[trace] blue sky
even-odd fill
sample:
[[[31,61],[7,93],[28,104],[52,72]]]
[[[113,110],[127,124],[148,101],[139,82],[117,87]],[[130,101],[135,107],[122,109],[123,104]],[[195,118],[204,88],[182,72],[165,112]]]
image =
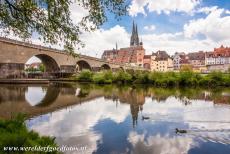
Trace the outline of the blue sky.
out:
[[[146,54],[150,54],[158,50],[165,50],[171,55],[177,52],[193,52],[202,50],[205,51],[211,51],[214,47],[218,47],[223,44],[225,46],[230,46],[230,0],[157,0],[128,0],[129,6],[128,14],[119,20],[115,20],[114,15],[110,13],[107,14],[109,20],[101,26],[100,29],[93,33],[83,35],[82,39],[85,43],[86,47],[80,51],[90,55],[96,54],[94,55],[100,56],[105,49],[111,49],[115,47],[115,43],[117,42],[119,47],[125,47],[129,46],[129,41],[132,25],[132,21],[135,21],[138,25],[139,37],[143,39],[144,47],[146,50]],[[95,39],[97,43],[93,43]]]
[[[146,50],[146,54],[150,54],[159,50],[164,50],[171,55],[177,52],[193,52],[202,50],[205,51],[212,51],[214,47],[218,47],[221,45],[230,46],[230,0],[125,0],[129,5],[128,13],[119,20],[115,20],[114,15],[110,13],[107,13],[108,19],[100,28],[95,31],[90,33],[84,31],[80,37],[80,38],[85,44],[85,48],[81,48],[80,50],[76,50],[77,53],[85,54],[86,55],[100,57],[104,50],[113,49],[117,41],[118,48],[129,46],[132,24],[133,20],[138,24],[139,37],[143,39],[144,47]],[[82,18],[88,14],[88,11],[75,3],[70,6],[71,17],[74,23],[78,23]],[[33,38],[32,42],[39,44],[44,45],[35,38]],[[53,45],[54,48],[60,48],[59,46]]]
[[[139,29],[140,33],[141,33],[145,34],[146,32],[143,28],[144,26],[153,24],[157,27],[157,31],[154,32],[158,34],[163,33],[173,33],[178,32],[183,30],[183,28],[184,24],[191,20],[202,18],[204,18],[208,15],[202,12],[192,14],[188,14],[184,12],[179,12],[173,11],[169,14],[167,14],[163,13],[159,14],[156,12],[149,12],[145,5],[146,14],[148,14],[146,16],[141,13],[139,13],[135,16],[131,16],[128,14],[125,16],[121,17],[121,20],[116,20],[114,19],[114,15],[110,13],[106,14],[108,15],[108,21],[101,26],[101,28],[105,29],[109,29],[117,25],[123,26],[130,34],[131,32],[131,24],[133,20],[138,24]],[[202,0],[196,7],[197,9],[205,7],[211,7],[216,6],[223,9],[230,10],[230,0]]]

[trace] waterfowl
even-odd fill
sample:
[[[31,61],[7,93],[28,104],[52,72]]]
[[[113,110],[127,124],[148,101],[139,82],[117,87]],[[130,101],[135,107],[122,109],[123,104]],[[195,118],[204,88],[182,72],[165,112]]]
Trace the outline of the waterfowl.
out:
[[[175,131],[176,129],[176,133],[187,133],[187,130],[180,129],[176,128]]]
[[[142,116],[142,120],[146,120],[150,119],[150,117],[144,116]]]

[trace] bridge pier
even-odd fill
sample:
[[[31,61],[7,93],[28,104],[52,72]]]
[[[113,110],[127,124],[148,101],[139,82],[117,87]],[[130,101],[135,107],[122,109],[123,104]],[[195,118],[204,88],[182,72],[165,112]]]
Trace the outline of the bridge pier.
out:
[[[92,71],[94,72],[98,72],[101,71],[101,67],[92,67]]]
[[[0,78],[20,78],[24,76],[24,64],[16,63],[0,63]]]
[[[76,71],[76,66],[74,65],[61,65],[60,68],[61,73],[62,72],[71,73],[75,73]]]

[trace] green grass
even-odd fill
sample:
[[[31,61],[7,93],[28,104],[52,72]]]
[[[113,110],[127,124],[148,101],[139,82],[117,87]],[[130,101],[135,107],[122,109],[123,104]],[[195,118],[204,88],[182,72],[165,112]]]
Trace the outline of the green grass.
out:
[[[225,86],[227,87],[230,86],[230,74],[226,74],[219,72],[213,72],[209,74],[205,75],[200,74],[189,71],[175,72],[150,72],[144,71],[128,72],[120,71],[116,72],[106,71],[101,72],[93,73],[89,71],[82,71],[75,79],[80,82],[90,82],[98,84],[109,84],[113,83],[126,84],[126,83],[133,84],[148,84],[153,85],[159,87],[169,87],[173,86],[190,87],[202,86],[206,87]]]
[[[39,136],[39,134],[33,131],[29,131],[26,126],[25,123],[25,116],[21,115],[18,115],[17,117],[11,120],[1,120],[0,118],[0,149],[1,147],[0,153],[14,153],[12,152],[21,153],[40,153],[42,152],[30,151],[4,151],[3,147],[32,147],[39,146],[44,147],[48,146],[53,147],[57,147],[57,145],[54,140],[56,139],[46,136]],[[56,151],[52,151],[54,152],[49,152],[52,153],[59,153]]]

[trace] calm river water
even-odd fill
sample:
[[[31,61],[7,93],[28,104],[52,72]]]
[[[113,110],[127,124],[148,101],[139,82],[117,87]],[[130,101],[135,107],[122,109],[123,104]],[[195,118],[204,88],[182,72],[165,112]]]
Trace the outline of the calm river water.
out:
[[[223,89],[188,89],[158,88],[139,86],[120,86],[110,85],[102,86],[87,84],[52,83],[48,85],[1,85],[0,90],[0,118],[10,119],[14,115],[21,112],[26,113],[31,118],[27,120],[27,127],[37,132],[42,135],[54,136],[58,145],[65,146],[86,147],[81,151],[76,151],[71,153],[96,153],[100,154],[121,153],[152,154],[230,154],[230,88]],[[175,128],[186,130],[186,133],[176,133]]]

